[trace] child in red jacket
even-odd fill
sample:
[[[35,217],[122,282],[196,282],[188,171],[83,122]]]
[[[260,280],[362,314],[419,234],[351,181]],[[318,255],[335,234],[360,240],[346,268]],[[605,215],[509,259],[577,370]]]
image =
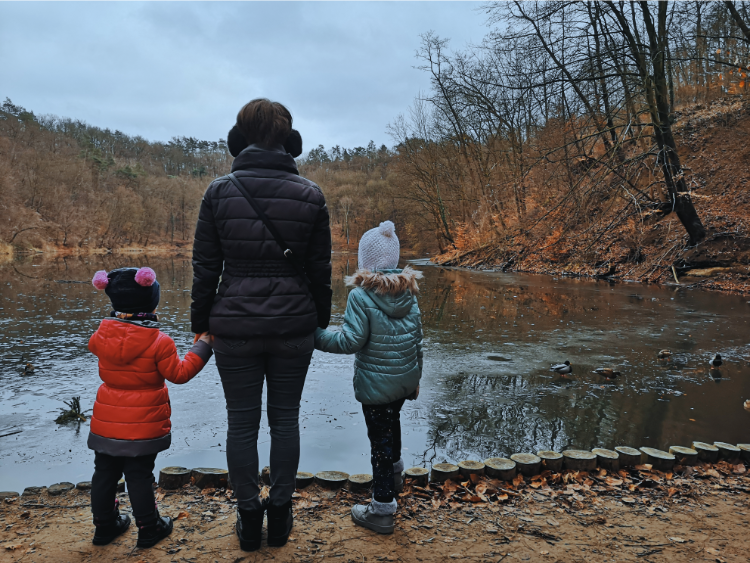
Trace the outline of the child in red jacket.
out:
[[[160,517],[152,489],[155,460],[158,452],[168,449],[171,442],[170,404],[165,379],[178,384],[189,382],[205,365],[212,353],[207,335],[201,336],[182,361],[177,353],[174,340],[160,331],[155,312],[160,299],[160,288],[153,270],[149,268],[120,268],[110,272],[98,271],[92,281],[94,286],[108,295],[114,309],[109,318],[104,319],[89,341],[89,350],[99,358],[99,374],[103,382],[98,391],[91,419],[88,447],[95,450],[95,472],[92,479],[91,501],[95,527],[94,545],[106,545],[128,529],[131,518],[119,514],[116,492],[117,484],[124,473],[132,509],[138,528],[137,547],[150,547],[171,533],[173,525],[169,517]]]

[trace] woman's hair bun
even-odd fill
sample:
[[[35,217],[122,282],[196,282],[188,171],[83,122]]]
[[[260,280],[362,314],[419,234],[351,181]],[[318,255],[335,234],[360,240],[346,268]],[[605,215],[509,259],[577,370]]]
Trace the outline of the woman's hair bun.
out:
[[[300,133],[296,129],[292,129],[289,135],[286,139],[283,144],[286,151],[288,153],[293,157],[296,158],[302,154],[303,148],[302,139]]]

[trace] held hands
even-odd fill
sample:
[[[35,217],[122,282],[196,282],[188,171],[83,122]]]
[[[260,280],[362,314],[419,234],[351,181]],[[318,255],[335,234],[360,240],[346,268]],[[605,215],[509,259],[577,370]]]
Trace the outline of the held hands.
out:
[[[209,345],[212,345],[212,339],[213,337],[207,332],[199,334],[195,334],[194,340],[194,344],[198,342],[199,340],[204,342]]]
[[[414,393],[414,400],[416,400],[418,398],[420,390],[420,386],[418,385]]]

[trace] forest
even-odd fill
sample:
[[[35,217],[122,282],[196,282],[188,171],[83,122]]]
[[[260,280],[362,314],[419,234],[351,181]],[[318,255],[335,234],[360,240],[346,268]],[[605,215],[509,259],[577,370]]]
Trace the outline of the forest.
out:
[[[642,280],[679,281],[684,275],[722,274],[709,283],[729,288],[747,278],[750,250],[746,221],[750,123],[747,74],[750,69],[750,15],[747,2],[494,2],[483,5],[489,32],[474,44],[456,51],[447,39],[425,32],[416,63],[432,85],[387,126],[393,146],[312,148],[298,161],[300,173],[318,183],[326,194],[337,248],[354,248],[361,233],[387,218],[395,221],[404,245],[443,264]],[[6,99],[0,108],[0,244],[6,253],[45,249],[78,251],[189,246],[202,193],[211,179],[228,172],[231,160],[224,141],[211,142],[181,137],[162,144],[66,118],[36,114]]]

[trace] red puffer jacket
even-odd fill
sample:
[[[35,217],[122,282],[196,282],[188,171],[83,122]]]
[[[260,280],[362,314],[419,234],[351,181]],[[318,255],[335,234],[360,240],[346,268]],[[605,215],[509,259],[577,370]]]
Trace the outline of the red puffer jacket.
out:
[[[111,455],[128,456],[146,455],[167,449],[171,442],[170,402],[165,380],[180,384],[188,382],[204,367],[212,352],[206,343],[198,341],[182,361],[177,353],[174,340],[160,331],[156,322],[134,322],[112,318],[103,320],[89,342],[89,350],[99,358],[99,374],[104,383],[99,388],[91,419],[88,444],[91,449]]]

